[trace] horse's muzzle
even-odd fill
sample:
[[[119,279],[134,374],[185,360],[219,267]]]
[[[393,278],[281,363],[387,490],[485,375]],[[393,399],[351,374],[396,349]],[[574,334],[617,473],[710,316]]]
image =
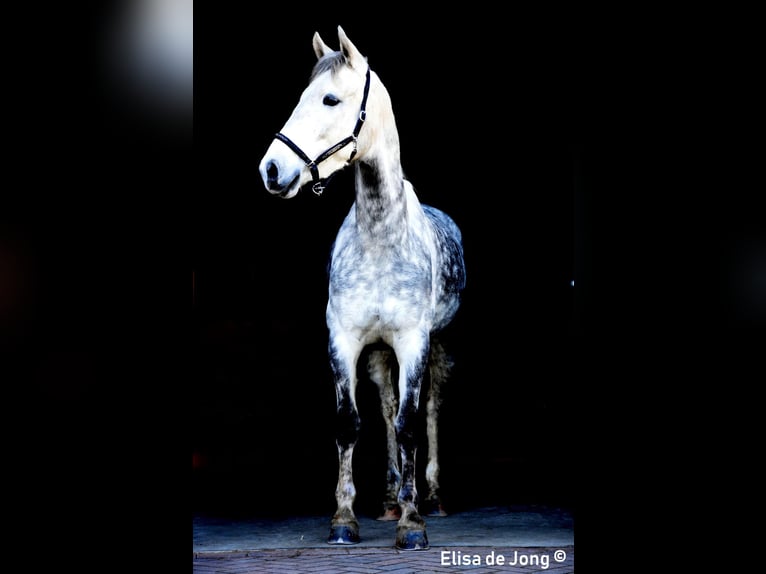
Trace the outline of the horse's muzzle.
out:
[[[300,171],[293,172],[291,178],[287,179],[283,177],[275,161],[269,159],[260,170],[262,179],[267,190],[271,193],[283,197],[287,197],[291,190],[296,187],[300,175]]]

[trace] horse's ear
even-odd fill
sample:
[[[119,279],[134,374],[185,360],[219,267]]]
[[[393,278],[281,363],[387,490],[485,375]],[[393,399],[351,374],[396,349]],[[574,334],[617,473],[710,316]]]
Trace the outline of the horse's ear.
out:
[[[315,32],[313,39],[313,47],[318,60],[325,55],[334,51],[323,41],[318,32]]]
[[[360,69],[365,69],[367,65],[366,59],[349,39],[340,25],[338,27],[338,37],[340,45],[340,48],[349,63],[352,67],[356,67]]]

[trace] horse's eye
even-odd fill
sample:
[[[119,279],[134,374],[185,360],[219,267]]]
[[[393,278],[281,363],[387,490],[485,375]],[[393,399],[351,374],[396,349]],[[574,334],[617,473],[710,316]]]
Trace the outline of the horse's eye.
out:
[[[329,94],[324,96],[323,100],[323,104],[329,106],[333,106],[337,105],[340,101],[337,97],[331,94]]]

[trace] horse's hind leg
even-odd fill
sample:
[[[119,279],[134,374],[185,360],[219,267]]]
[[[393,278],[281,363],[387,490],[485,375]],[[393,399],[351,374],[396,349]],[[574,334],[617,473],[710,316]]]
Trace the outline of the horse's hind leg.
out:
[[[441,387],[448,377],[453,364],[440,342],[432,339],[429,363],[430,383],[426,407],[426,416],[428,451],[428,461],[426,469],[426,479],[428,487],[428,493],[424,503],[424,514],[431,516],[446,516],[441,501],[439,491],[439,474],[440,470],[438,454],[438,418],[441,401]]]
[[[386,430],[387,462],[386,487],[386,496],[383,506],[383,512],[377,520],[391,521],[401,518],[401,511],[397,500],[401,477],[398,456],[398,448],[395,429],[395,417],[397,410],[397,402],[392,381],[393,354],[391,350],[375,350],[370,353],[368,364],[368,373],[371,379],[378,387],[381,403],[381,408]]]

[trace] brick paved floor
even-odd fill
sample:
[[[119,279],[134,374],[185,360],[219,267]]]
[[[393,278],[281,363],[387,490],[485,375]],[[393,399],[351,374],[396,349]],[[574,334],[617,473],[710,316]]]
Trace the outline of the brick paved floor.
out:
[[[193,574],[279,574],[314,573],[363,574],[454,573],[466,571],[473,573],[509,573],[546,572],[550,574],[566,574],[574,572],[574,546],[500,548],[471,546],[467,547],[433,547],[425,551],[402,551],[392,548],[337,547],[297,549],[272,549],[241,552],[194,552],[193,557]]]

